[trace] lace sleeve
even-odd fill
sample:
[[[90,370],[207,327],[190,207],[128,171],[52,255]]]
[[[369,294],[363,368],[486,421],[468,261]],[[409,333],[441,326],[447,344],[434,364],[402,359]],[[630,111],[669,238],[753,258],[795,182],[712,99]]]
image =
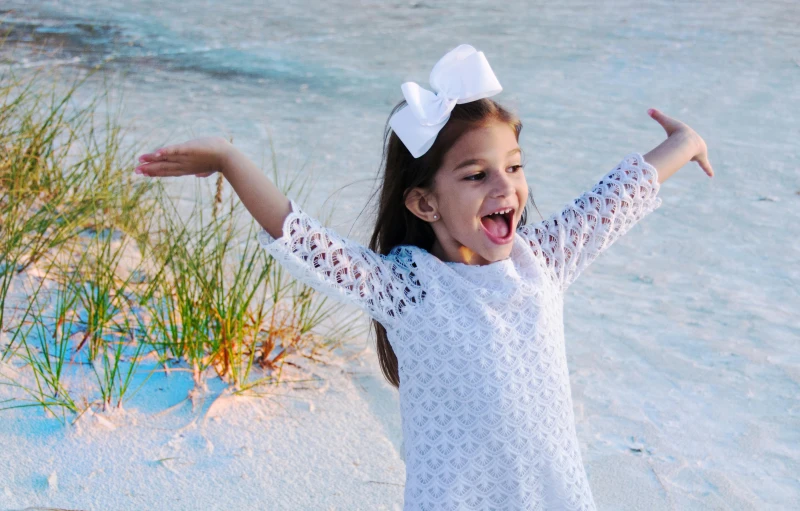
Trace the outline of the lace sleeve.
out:
[[[303,211],[294,200],[290,200],[292,210],[284,221],[282,237],[276,239],[262,228],[258,235],[259,244],[296,279],[324,294],[340,301],[352,304],[363,310],[387,328],[402,314],[406,307],[420,301],[420,283],[415,274],[416,265],[410,262],[410,253],[406,251],[392,251],[408,257],[390,257],[379,254],[353,241],[344,238]]]
[[[604,176],[591,190],[584,193],[551,217],[537,224],[530,224],[519,227],[517,232],[528,241],[537,256],[541,257],[564,291],[571,285],[582,271],[601,253],[646,215],[661,206],[662,200],[657,196],[660,186],[656,169],[638,153],[630,153],[609,173]]]

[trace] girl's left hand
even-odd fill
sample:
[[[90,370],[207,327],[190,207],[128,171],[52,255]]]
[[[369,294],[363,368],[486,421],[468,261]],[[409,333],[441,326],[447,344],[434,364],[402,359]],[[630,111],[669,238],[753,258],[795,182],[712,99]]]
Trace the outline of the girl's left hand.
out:
[[[693,155],[689,161],[696,161],[709,177],[713,177],[714,174],[713,169],[708,159],[707,148],[706,144],[702,137],[686,124],[670,117],[656,109],[651,108],[648,112],[652,118],[658,122],[665,130],[668,137],[684,137],[692,147]]]

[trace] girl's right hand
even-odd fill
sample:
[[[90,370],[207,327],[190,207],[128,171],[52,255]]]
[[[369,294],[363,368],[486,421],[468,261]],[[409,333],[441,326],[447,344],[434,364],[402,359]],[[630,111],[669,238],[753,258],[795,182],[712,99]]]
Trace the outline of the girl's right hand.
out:
[[[207,177],[218,171],[222,171],[222,165],[233,145],[222,137],[205,137],[190,140],[184,143],[167,146],[150,153],[140,155],[138,160],[143,163],[135,168],[135,173],[153,177],[160,177],[194,175],[198,177]]]

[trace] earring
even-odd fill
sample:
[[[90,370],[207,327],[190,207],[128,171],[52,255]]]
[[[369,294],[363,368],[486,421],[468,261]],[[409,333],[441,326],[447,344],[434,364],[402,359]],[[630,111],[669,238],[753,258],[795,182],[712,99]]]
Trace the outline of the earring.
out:
[[[438,218],[438,215],[434,215],[433,218],[436,219]]]

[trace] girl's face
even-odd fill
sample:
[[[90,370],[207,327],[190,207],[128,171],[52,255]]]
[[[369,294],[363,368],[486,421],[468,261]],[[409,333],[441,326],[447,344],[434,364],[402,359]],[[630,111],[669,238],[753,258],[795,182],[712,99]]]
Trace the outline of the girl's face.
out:
[[[511,252],[514,234],[528,196],[528,188],[522,165],[522,154],[512,127],[499,121],[493,121],[485,126],[468,131],[448,150],[435,176],[432,190],[417,189],[408,195],[406,205],[414,214],[430,223],[437,237],[431,252],[442,260],[482,265],[508,258]],[[502,214],[489,215],[498,211]]]

